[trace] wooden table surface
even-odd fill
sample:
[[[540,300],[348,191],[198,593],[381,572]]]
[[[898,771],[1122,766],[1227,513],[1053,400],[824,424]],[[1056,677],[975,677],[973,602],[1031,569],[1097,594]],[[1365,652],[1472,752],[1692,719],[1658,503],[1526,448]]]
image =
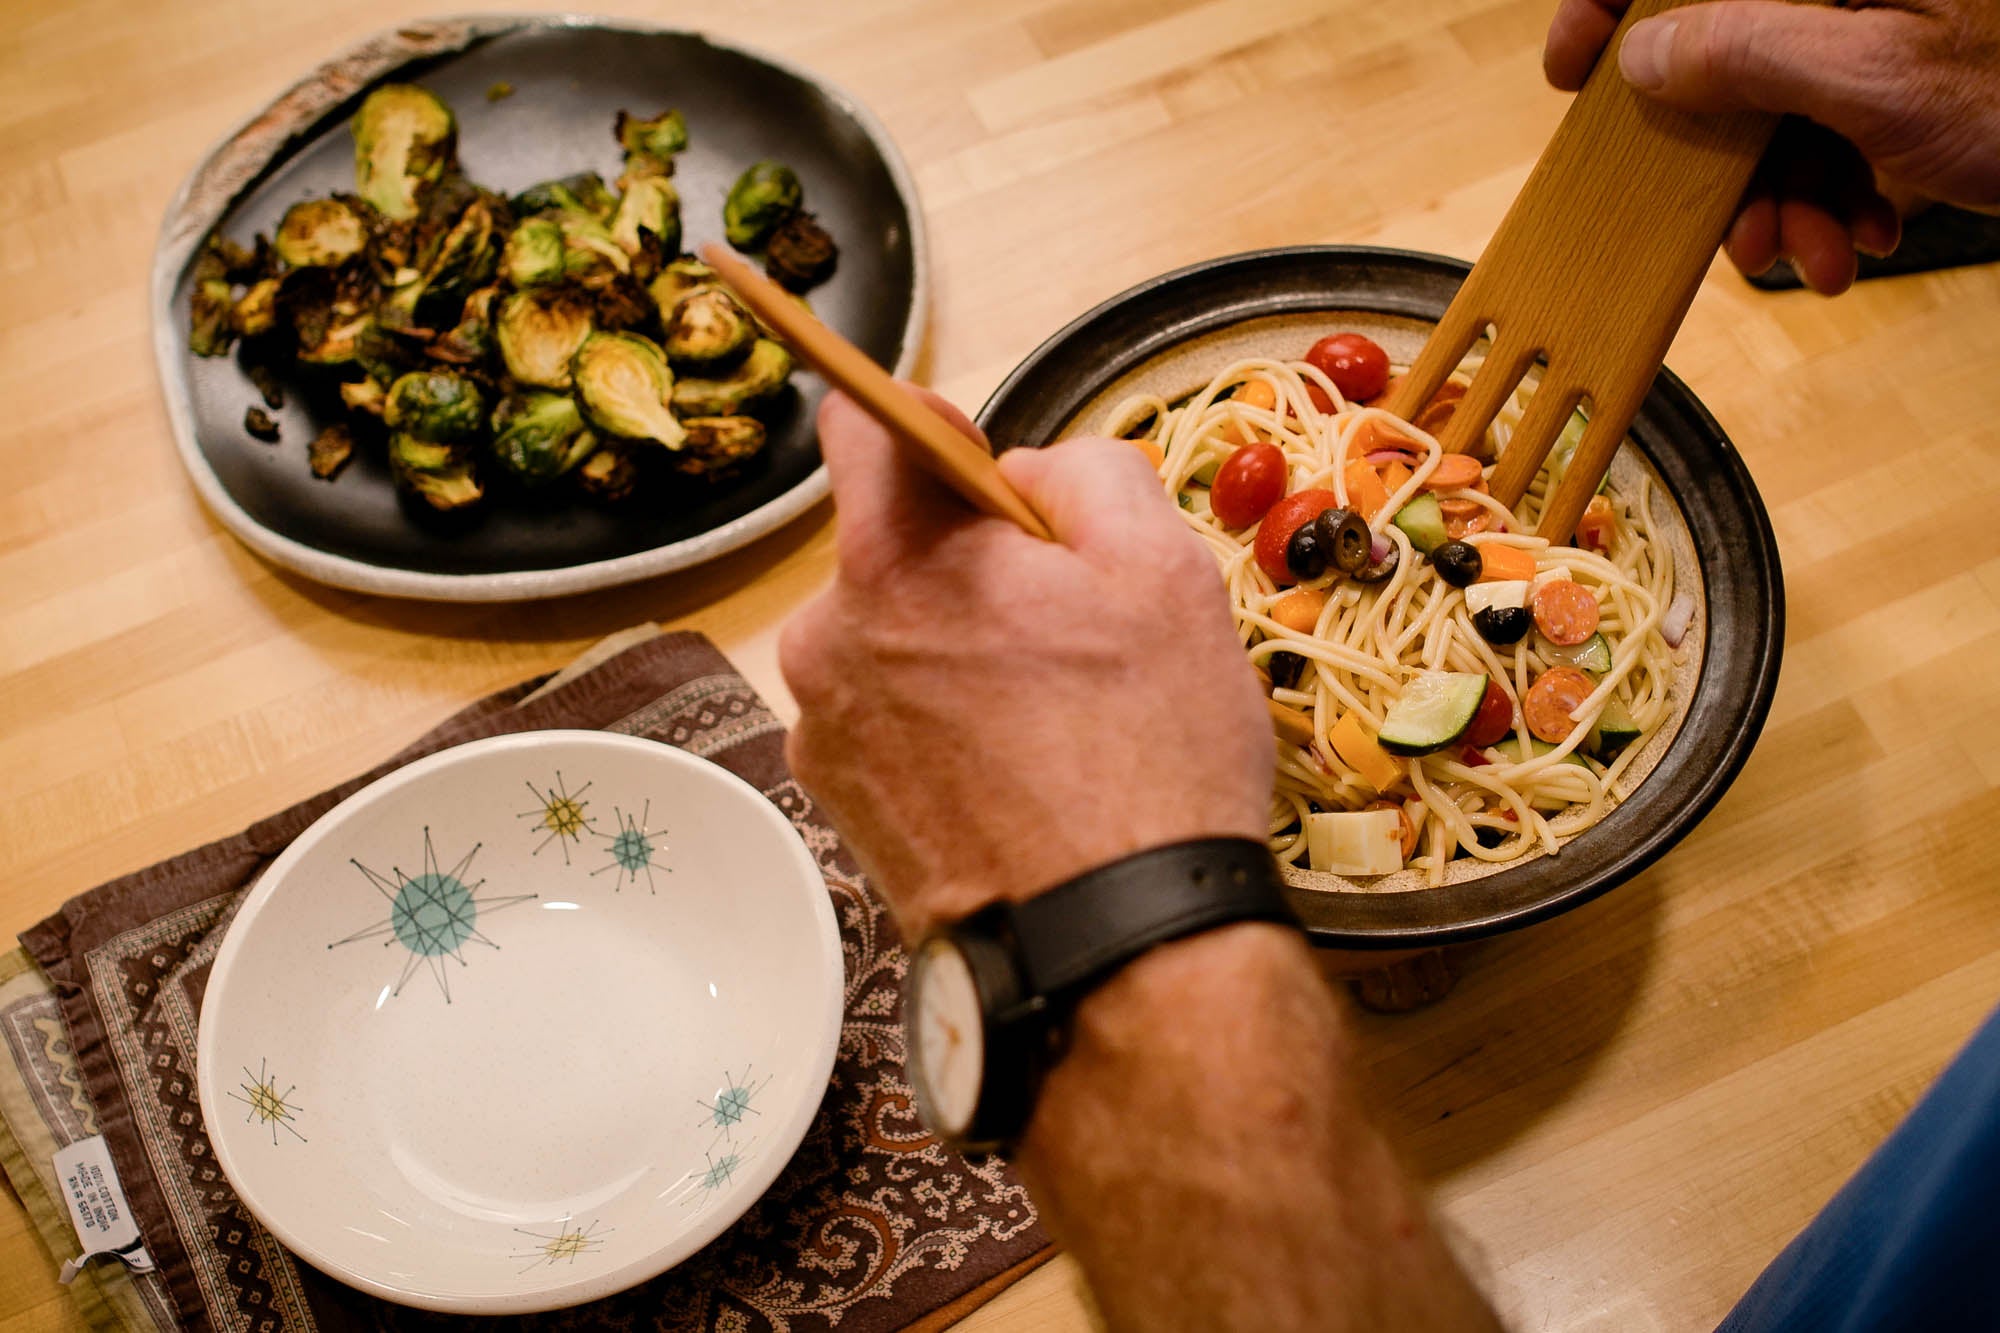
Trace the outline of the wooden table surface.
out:
[[[2000,268],[1871,283],[1840,300],[1758,294],[1718,265],[1669,358],[1748,458],[1780,533],[1791,605],[1786,662],[1773,716],[1744,774],[1700,830],[1639,881],[1559,921],[1465,951],[1457,991],[1427,1012],[1365,1020],[1368,1064],[1385,1116],[1501,1309],[1517,1327],[1597,1333],[1707,1328],[1893,1124],[2000,994],[2000,877],[1984,840],[2000,815]],[[828,508],[701,571],[545,605],[458,608],[390,602],[318,588],[259,564],[206,515],[180,472],[150,362],[144,294],[157,221],[173,189],[211,143],[323,54],[421,10],[390,0],[303,7],[270,0],[10,0],[0,11],[0,910],[9,935],[94,883],[218,835],[358,771],[481,693],[561,664],[598,636],[647,618],[707,632],[781,708],[775,631],[827,578],[833,532]],[[771,48],[828,73],[880,113],[912,162],[932,228],[935,296],[923,377],[970,408],[1042,337],[1098,300],[1164,269],[1227,252],[1291,242],[1370,242],[1476,256],[1565,105],[1540,80],[1538,54],[1551,0],[983,0],[751,0],[726,6],[602,4]],[[0,1203],[0,1331],[77,1326],[17,1203]],[[1087,1328],[1073,1266],[1049,1265],[964,1324],[979,1331]]]

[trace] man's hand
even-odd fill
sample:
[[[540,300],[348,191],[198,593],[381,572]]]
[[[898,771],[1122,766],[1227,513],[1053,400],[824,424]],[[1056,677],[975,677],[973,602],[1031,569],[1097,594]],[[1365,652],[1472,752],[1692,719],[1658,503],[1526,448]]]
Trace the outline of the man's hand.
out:
[[[973,514],[953,492],[907,463],[887,433],[837,393],[820,410],[820,436],[839,511],[839,571],[832,590],[791,620],[780,642],[781,666],[802,711],[788,750],[796,776],[824,804],[912,935],[940,916],[959,917],[998,897],[1024,897],[1133,851],[1202,835],[1264,836],[1274,753],[1258,687],[1231,628],[1227,597],[1212,558],[1180,518],[1140,454],[1126,442],[1082,439],[1002,455],[1002,470],[1059,539],[1042,541],[999,519]],[[979,433],[942,399],[929,399],[971,436]]]
[[[1827,295],[1843,291],[1855,278],[1855,251],[1880,254],[1892,250],[1900,233],[1896,212],[1876,188],[1877,175],[1929,198],[1979,209],[2000,208],[2000,7],[1991,0],[1896,0],[1841,9],[1776,0],[1720,0],[1680,8],[1633,25],[1619,46],[1619,71],[1645,95],[1693,112],[1756,108],[1802,118],[1781,125],[1725,244],[1731,258],[1746,274],[1759,274],[1781,257],[1791,259],[1806,284]],[[1544,51],[1545,72],[1558,89],[1580,89],[1630,0],[1561,0]]]

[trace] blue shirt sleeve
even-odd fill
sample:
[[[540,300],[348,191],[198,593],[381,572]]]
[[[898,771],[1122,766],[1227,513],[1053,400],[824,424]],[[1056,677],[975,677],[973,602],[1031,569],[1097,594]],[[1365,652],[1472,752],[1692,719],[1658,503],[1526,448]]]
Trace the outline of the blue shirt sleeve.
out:
[[[1760,1277],[1718,1328],[1718,1333],[1990,1333],[2000,1329],[2000,1012],[1993,1014],[1894,1133]]]

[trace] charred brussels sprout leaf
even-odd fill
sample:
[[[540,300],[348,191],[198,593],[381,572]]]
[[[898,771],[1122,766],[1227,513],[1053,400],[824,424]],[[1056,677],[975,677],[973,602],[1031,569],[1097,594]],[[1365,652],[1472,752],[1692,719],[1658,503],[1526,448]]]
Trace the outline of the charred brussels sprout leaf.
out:
[[[339,198],[305,200],[293,205],[287,210],[274,235],[273,248],[278,258],[291,267],[332,267],[340,265],[362,252],[368,241],[368,226],[357,210]]]
[[[251,435],[259,440],[269,443],[276,443],[280,437],[279,424],[266,412],[260,408],[252,407],[247,409],[244,419],[244,428]]]
[[[611,239],[630,256],[639,256],[644,245],[643,233],[649,233],[657,239],[660,250],[667,253],[678,252],[680,240],[679,195],[667,178],[655,176],[632,181],[621,199],[610,226]]]
[[[588,306],[568,292],[539,290],[513,293],[501,305],[496,329],[497,339],[508,374],[523,384],[554,389],[568,389],[572,383],[570,362],[592,331],[593,323]]]
[[[488,360],[494,345],[492,328],[493,310],[500,290],[495,285],[477,289],[465,299],[457,325],[430,344],[429,353],[431,358],[465,366],[477,366]]]
[[[796,174],[788,167],[769,159],[754,164],[739,177],[727,196],[724,211],[725,235],[731,244],[740,248],[751,248],[759,244],[802,204],[802,188]]]
[[[760,451],[766,440],[765,426],[755,418],[743,416],[689,418],[683,422],[687,437],[686,447],[672,456],[673,467],[686,475],[711,476],[737,465]]]
[[[596,437],[589,431],[574,400],[569,395],[533,392],[504,399],[494,413],[492,453],[503,469],[524,483],[537,486],[569,472],[596,448]]]
[[[234,299],[232,285],[223,274],[220,260],[211,263],[205,258],[197,264],[190,299],[190,350],[199,356],[210,357],[226,354],[235,338]],[[212,271],[204,275],[204,265]]]
[[[484,492],[471,463],[450,445],[426,440],[401,431],[390,436],[389,457],[392,471],[399,483],[435,510],[447,512],[466,508],[480,501]]]
[[[342,383],[339,388],[340,397],[345,405],[351,410],[365,413],[379,418],[385,413],[387,393],[383,386],[372,378],[358,381]]]
[[[626,445],[608,441],[600,444],[577,468],[578,481],[585,492],[603,501],[615,502],[629,498],[635,487],[639,471]]]
[[[277,300],[281,279],[267,277],[251,285],[240,299],[235,301],[231,314],[231,321],[235,332],[246,338],[259,337],[273,330],[277,321]]]
[[[632,333],[593,333],[578,350],[571,366],[577,391],[590,422],[609,433],[631,439],[655,441],[675,450],[681,446],[685,434],[669,407],[674,381],[663,351],[650,340]]]
[[[767,339],[757,339],[747,356],[729,376],[721,378],[680,377],[673,386],[673,408],[683,418],[736,416],[749,406],[772,395],[782,388],[792,368],[792,356],[781,344]]]
[[[364,101],[353,121],[357,190],[360,197],[384,217],[392,220],[416,217],[421,195],[440,180],[454,158],[456,125],[449,109],[431,93],[415,85],[391,84],[376,88]]]
[[[559,180],[549,181],[533,186],[513,198],[513,207],[516,214],[523,217],[553,210],[572,210],[592,215],[601,220],[610,217],[618,202],[601,177],[593,172],[584,172]]]
[[[555,215],[564,240],[564,275],[586,286],[605,282],[630,271],[631,257],[614,239],[609,227],[592,215],[570,210]]]
[[[666,321],[664,349],[672,362],[700,366],[712,366],[730,361],[748,349],[756,337],[756,327],[746,310],[726,291],[719,286],[698,290],[682,298]]]
[[[329,481],[345,466],[352,456],[354,441],[351,428],[344,423],[333,423],[325,428],[308,446],[309,467],[314,476]]]
[[[816,284],[830,272],[837,260],[837,248],[831,236],[807,213],[800,212],[785,221],[773,233],[766,247],[766,270],[772,278],[793,291],[802,291]]]
[[[615,122],[615,135],[627,154],[643,154],[662,159],[669,158],[685,149],[689,140],[685,120],[680,110],[669,110],[650,120],[636,118],[621,110]]]
[[[389,388],[384,411],[384,422],[401,436],[409,436],[425,442],[448,445],[472,439],[484,429],[486,414],[485,397],[476,382],[461,374],[445,370],[406,373]]]
[[[552,218],[534,217],[521,222],[508,237],[501,262],[502,275],[518,289],[558,282],[564,275],[564,240],[561,226]]]

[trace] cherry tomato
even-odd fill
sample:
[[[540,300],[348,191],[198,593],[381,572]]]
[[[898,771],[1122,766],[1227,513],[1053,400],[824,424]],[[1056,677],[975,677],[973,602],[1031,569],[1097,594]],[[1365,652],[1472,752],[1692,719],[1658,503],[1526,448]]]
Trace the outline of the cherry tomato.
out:
[[[1214,515],[1230,528],[1243,528],[1255,523],[1283,496],[1287,479],[1287,467],[1283,451],[1274,444],[1260,443],[1237,449],[1219,468],[1211,485],[1210,502]]]
[[[1275,584],[1282,586],[1298,582],[1286,560],[1287,548],[1294,534],[1321,513],[1338,507],[1338,501],[1332,490],[1309,488],[1283,497],[1270,506],[1259,527],[1254,542],[1255,557],[1259,565]]]
[[[1482,748],[1496,744],[1512,731],[1514,714],[1513,704],[1506,692],[1496,683],[1489,679],[1484,695],[1471,723],[1463,735],[1463,741],[1472,746]]]
[[[1372,398],[1381,393],[1388,383],[1390,372],[1388,356],[1383,348],[1366,337],[1355,333],[1341,333],[1321,339],[1312,346],[1305,359],[1325,374],[1349,401],[1360,401]]]

